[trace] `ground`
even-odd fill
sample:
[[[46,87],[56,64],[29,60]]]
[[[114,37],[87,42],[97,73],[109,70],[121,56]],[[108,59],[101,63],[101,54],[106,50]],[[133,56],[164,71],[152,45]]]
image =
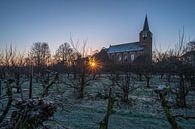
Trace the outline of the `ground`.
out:
[[[68,128],[73,129],[99,129],[99,123],[103,118],[106,112],[107,100],[97,96],[99,92],[103,95],[105,94],[103,93],[109,89],[110,80],[103,75],[96,80],[92,80],[89,86],[85,90],[85,95],[83,99],[76,99],[74,89],[66,86],[63,82],[64,81],[67,81],[65,75],[59,76],[63,81],[58,83],[53,85],[49,92],[49,96],[45,98],[55,102],[58,108],[56,113],[54,115],[49,121],[44,123],[50,126],[59,126]],[[129,98],[131,102],[127,104],[123,103],[118,99],[114,106],[113,112],[109,120],[108,129],[171,129],[170,125],[165,117],[160,101],[157,95],[154,91],[153,88],[158,85],[163,84],[167,84],[166,79],[167,78],[161,79],[157,76],[154,76],[150,82],[151,88],[145,88],[146,84],[144,80],[142,81],[136,80],[135,86],[138,87],[135,91],[129,93]],[[187,109],[172,109],[172,114],[179,114],[190,115],[195,116],[195,91],[190,91],[187,97],[189,108]],[[177,121],[180,126],[184,129],[195,129],[195,120],[193,119],[186,120],[182,118],[178,118]],[[39,96],[41,91],[41,84],[33,80],[33,97]],[[28,87],[29,83],[27,82],[22,85],[24,97],[27,98],[28,92]],[[168,85],[178,85],[174,80]],[[174,101],[174,96],[170,96],[168,97],[170,101]],[[113,87],[113,90],[120,91],[120,89],[116,87]],[[20,97],[20,94],[15,94],[14,98]]]

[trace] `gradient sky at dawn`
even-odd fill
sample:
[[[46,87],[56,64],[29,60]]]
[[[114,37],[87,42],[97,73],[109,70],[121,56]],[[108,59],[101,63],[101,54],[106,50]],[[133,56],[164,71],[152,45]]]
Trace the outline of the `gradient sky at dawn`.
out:
[[[18,49],[28,51],[34,42],[40,41],[41,42],[48,42],[48,43],[53,53],[61,43],[70,42],[70,32],[75,41],[79,40],[82,44],[82,40],[87,40],[87,47],[93,50],[102,48],[103,47],[109,47],[110,44],[115,44],[129,42],[138,41],[138,35],[141,30],[142,29],[145,15],[147,12],[150,28],[153,33],[153,40],[158,49],[161,45],[161,49],[173,48],[178,41],[178,34],[184,26],[186,38],[187,41],[191,40],[195,40],[195,0],[0,0],[0,48],[3,48],[7,45],[11,44]]]

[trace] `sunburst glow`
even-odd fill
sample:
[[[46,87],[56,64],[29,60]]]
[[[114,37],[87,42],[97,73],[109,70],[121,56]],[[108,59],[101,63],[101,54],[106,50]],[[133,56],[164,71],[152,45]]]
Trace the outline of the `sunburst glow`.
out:
[[[94,59],[96,58],[90,58],[88,63],[89,65],[89,69],[93,71],[97,71],[96,70],[100,69],[101,65],[100,64],[97,60]]]
[[[95,59],[90,59],[89,62],[90,67],[93,68],[97,67],[97,65],[95,61]]]
[[[91,62],[91,67],[95,67],[96,65],[96,63],[95,62]]]

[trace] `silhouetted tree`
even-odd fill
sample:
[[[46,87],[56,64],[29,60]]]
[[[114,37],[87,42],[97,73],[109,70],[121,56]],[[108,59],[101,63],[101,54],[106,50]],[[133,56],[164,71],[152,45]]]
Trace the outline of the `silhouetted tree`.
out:
[[[64,43],[59,46],[59,47],[56,51],[55,55],[54,56],[56,61],[61,63],[65,66],[70,66],[72,63],[73,50],[70,46],[69,43]]]
[[[37,42],[35,43],[34,43],[31,49],[30,54],[31,60],[33,61],[34,65],[38,67],[38,72],[40,72],[41,68],[43,68],[45,65],[46,67],[49,62],[50,56],[51,56],[49,46],[47,43],[43,42]]]
[[[84,91],[85,87],[89,85],[89,83],[92,79],[90,78],[89,73],[87,67],[88,58],[86,56],[86,51],[85,49],[86,45],[86,41],[83,41],[83,45],[81,50],[79,50],[78,45],[78,41],[75,43],[72,38],[71,36],[70,40],[71,46],[72,44],[73,49],[75,52],[74,57],[76,57],[73,62],[72,69],[72,70],[74,73],[74,79],[69,79],[69,82],[63,82],[66,84],[70,87],[76,89],[77,93],[78,93],[77,98],[83,98],[84,96]]]

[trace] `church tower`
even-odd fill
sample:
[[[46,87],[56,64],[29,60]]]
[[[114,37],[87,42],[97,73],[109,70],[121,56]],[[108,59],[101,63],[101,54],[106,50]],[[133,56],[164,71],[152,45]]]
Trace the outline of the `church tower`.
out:
[[[140,32],[139,37],[140,43],[143,44],[144,48],[144,54],[146,58],[146,61],[152,62],[152,32],[150,32],[148,22],[147,16],[146,14],[143,28],[144,29]]]

